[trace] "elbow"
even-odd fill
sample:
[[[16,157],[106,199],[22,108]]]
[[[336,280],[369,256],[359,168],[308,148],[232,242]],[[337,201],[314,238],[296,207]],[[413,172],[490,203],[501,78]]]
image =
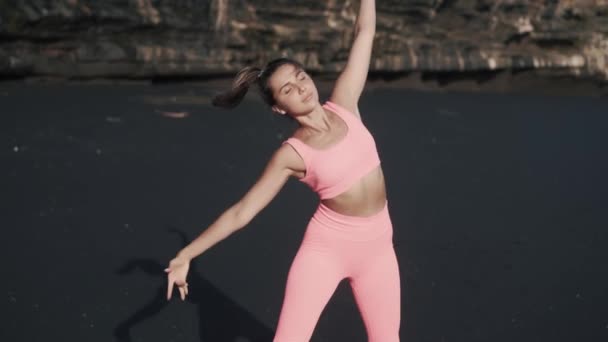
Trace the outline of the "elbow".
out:
[[[234,223],[234,227],[233,231],[238,231],[242,229],[247,226],[247,225],[251,220],[252,219],[240,216],[236,216],[235,219]]]
[[[247,212],[247,211],[242,209],[244,209],[240,204],[236,204],[232,209],[232,216],[234,231],[237,231],[243,228],[253,219],[252,215]]]
[[[364,35],[369,35],[374,36],[376,31],[375,22],[375,21],[371,23],[362,23],[357,26],[355,32],[355,36]]]

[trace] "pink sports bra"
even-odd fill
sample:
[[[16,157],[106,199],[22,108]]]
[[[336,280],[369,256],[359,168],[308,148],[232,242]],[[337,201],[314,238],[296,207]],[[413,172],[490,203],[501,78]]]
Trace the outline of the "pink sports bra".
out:
[[[306,169],[305,177],[298,179],[306,184],[323,199],[332,198],[346,191],[358,180],[370,172],[380,164],[380,160],[377,151],[374,139],[362,122],[355,115],[344,108],[330,101],[326,101],[323,107],[335,113],[346,123],[348,130],[345,136],[338,142],[327,148],[321,149],[313,148],[296,138],[290,137],[282,143],[289,143],[303,159]]]

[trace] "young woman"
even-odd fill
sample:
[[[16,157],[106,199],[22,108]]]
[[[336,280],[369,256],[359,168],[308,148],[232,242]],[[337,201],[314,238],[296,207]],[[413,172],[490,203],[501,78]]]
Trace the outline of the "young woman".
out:
[[[264,99],[276,114],[291,116],[300,126],[274,153],[257,182],[241,199],[228,209],[210,226],[171,260],[167,269],[168,279],[167,299],[171,298],[174,285],[178,287],[182,301],[188,293],[187,275],[190,260],[248,224],[275,196],[292,175],[312,188],[320,197],[319,206],[309,222],[302,243],[289,271],[284,299],[274,342],[309,341],[321,313],[340,281],[348,277],[370,341],[381,342],[399,342],[400,310],[400,277],[392,240],[392,225],[388,210],[384,179],[374,140],[362,122],[358,108],[358,100],[366,82],[375,31],[375,0],[361,0],[355,31],[355,37],[346,66],[337,80],[330,99],[321,105],[315,85],[300,63],[283,58],[272,61],[263,68],[246,67],[237,74],[232,90],[214,98],[214,105],[230,108],[238,105],[252,83],[258,86]]]

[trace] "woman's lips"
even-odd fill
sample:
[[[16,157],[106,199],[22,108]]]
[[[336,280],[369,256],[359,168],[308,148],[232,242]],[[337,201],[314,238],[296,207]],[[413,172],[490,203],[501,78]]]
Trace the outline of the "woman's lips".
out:
[[[308,95],[304,100],[304,102],[306,102],[310,100],[312,98],[313,94],[312,93]]]

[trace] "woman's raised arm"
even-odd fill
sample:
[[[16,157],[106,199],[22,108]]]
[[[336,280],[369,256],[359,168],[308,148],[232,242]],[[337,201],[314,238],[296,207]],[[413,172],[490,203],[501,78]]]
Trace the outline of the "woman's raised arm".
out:
[[[376,24],[376,9],[374,0],[361,0],[359,12],[354,32],[354,41],[346,65],[337,80],[330,98],[330,100],[344,107],[359,116],[358,101],[366,82],[370,63]]]

